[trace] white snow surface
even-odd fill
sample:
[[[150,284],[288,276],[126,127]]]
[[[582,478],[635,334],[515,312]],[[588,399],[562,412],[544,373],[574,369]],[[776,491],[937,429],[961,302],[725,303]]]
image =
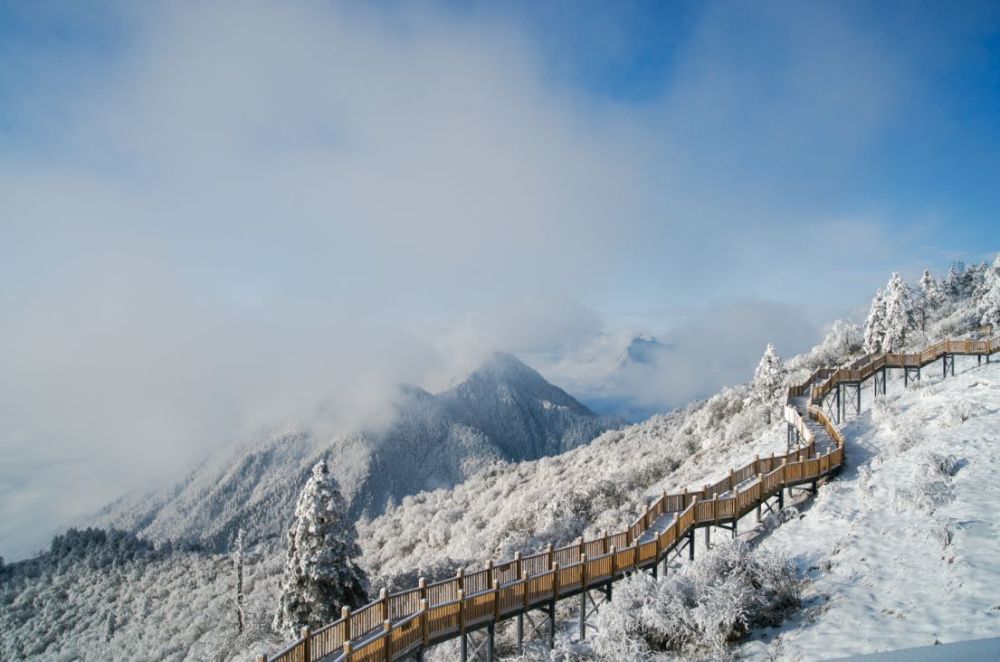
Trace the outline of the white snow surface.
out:
[[[977,367],[975,359],[958,357],[955,378],[927,378],[940,364],[926,368],[924,382],[903,391],[902,380],[890,381],[888,398],[871,407],[868,390],[862,416],[846,424],[847,466],[839,478],[823,487],[813,501],[803,505],[800,516],[775,529],[763,544],[785,551],[808,579],[803,592],[804,609],[781,628],[759,631],[740,650],[749,659],[817,660],[995,636],[1000,632],[1000,462],[1000,364]]]

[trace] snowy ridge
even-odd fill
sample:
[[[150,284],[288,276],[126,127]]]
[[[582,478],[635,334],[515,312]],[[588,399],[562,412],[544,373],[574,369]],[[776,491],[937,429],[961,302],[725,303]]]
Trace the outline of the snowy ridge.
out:
[[[301,655],[331,655],[343,650],[342,660],[386,659],[407,654],[420,647],[458,636],[468,628],[525,611],[529,606],[570,596],[593,586],[606,584],[630,570],[655,565],[667,554],[684,545],[695,527],[735,521],[787,486],[815,481],[838,470],[844,461],[845,438],[821,408],[825,400],[836,388],[839,421],[843,404],[840,388],[843,383],[859,384],[890,368],[918,369],[940,359],[945,363],[956,354],[986,356],[1000,350],[1000,338],[982,341],[945,340],[914,354],[885,353],[864,358],[845,369],[818,369],[805,383],[788,388],[785,412],[788,423],[805,442],[805,446],[785,456],[759,459],[731,472],[728,477],[701,490],[661,496],[625,531],[572,545],[509,560],[466,575],[388,595],[292,644],[272,660],[292,660]],[[817,439],[810,418],[826,433],[829,450],[817,454]]]

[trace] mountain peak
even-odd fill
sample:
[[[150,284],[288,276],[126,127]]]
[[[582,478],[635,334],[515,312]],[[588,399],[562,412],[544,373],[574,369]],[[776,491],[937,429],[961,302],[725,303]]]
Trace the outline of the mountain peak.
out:
[[[497,351],[479,365],[464,381],[477,377],[486,377],[499,380],[522,380],[529,379],[548,383],[541,374],[524,363],[512,353]]]

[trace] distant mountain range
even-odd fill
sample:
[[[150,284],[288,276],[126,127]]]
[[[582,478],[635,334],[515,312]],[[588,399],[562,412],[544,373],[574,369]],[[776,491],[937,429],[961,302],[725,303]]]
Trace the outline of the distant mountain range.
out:
[[[249,542],[280,541],[293,511],[295,500],[313,465],[319,458],[326,457],[350,504],[352,517],[378,516],[388,504],[420,491],[453,486],[496,460],[521,461],[557,454],[585,443],[608,429],[622,425],[620,420],[597,415],[509,353],[497,353],[455,387],[436,395],[415,387],[400,387],[391,423],[385,428],[325,439],[303,429],[265,435],[206,461],[180,482],[166,490],[120,499],[99,512],[97,524],[117,527],[157,542],[169,540],[197,543],[215,551],[226,550],[241,527]]]

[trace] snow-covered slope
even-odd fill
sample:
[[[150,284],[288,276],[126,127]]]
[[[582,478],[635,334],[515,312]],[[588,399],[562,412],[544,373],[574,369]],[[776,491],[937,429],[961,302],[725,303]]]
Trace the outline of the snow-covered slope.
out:
[[[376,517],[387,505],[419,491],[446,488],[460,482],[496,461],[533,459],[579,446],[619,423],[615,420],[599,417],[510,354],[497,354],[461,383],[436,396],[414,387],[401,388],[393,404],[391,423],[356,434],[324,439],[303,428],[265,435],[244,446],[234,447],[202,464],[183,481],[163,491],[120,500],[104,510],[97,519],[100,525],[122,528],[157,542],[172,539],[198,541],[214,550],[226,550],[240,527],[250,541],[279,540],[312,464],[326,456],[355,517]]]
[[[560,455],[517,464],[498,463],[451,489],[420,493],[406,498],[374,520],[359,522],[359,537],[370,576],[391,587],[412,585],[421,574],[431,577],[450,574],[459,566],[481,566],[487,558],[509,558],[514,552],[540,549],[550,542],[557,545],[604,530],[617,530],[634,519],[646,497],[687,485],[701,484],[718,479],[733,465],[744,462],[755,453],[783,452],[786,440],[782,424],[768,424],[761,406],[747,406],[749,388],[737,387],[673,413],[604,434],[591,443]]]
[[[765,543],[786,550],[809,579],[804,593],[805,611],[780,630],[761,631],[742,651],[758,659],[812,660],[994,636],[1000,631],[1000,480],[1000,364],[977,367],[975,359],[958,358],[955,378],[943,379],[929,367],[922,383],[903,392],[902,382],[889,382],[889,396],[843,428],[848,440],[848,464],[840,478],[824,487],[799,516],[776,529]]]

